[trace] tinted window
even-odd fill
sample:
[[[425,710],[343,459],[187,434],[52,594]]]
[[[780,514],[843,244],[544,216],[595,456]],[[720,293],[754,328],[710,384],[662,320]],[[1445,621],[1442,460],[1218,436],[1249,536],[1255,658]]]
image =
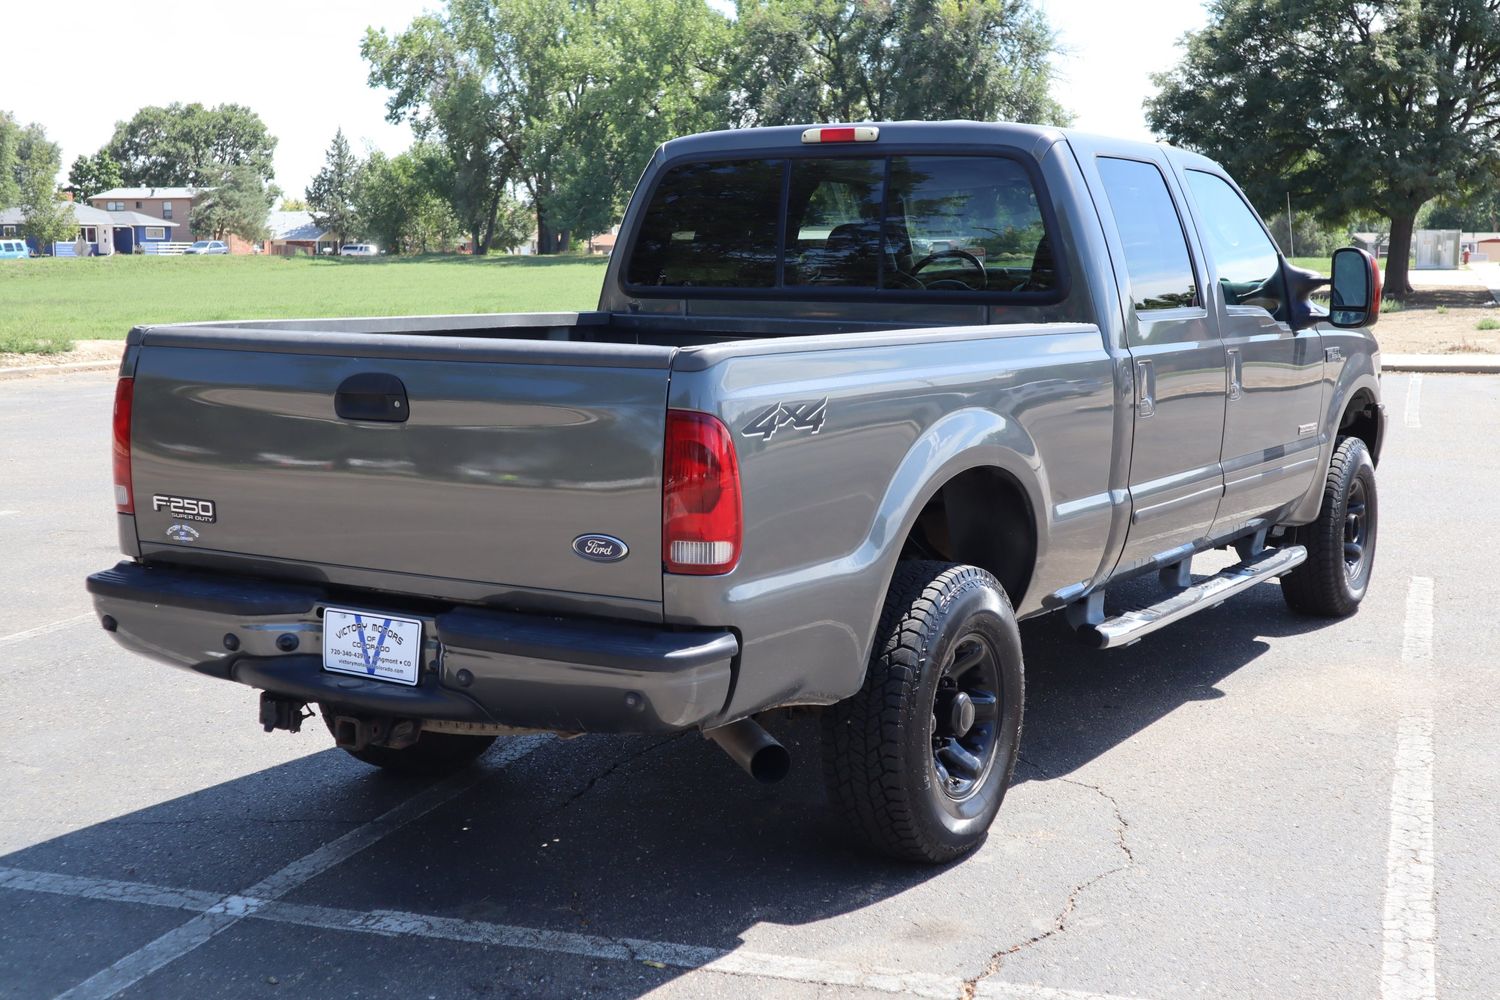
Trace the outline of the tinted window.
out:
[[[1024,166],[1001,156],[881,157],[866,154],[686,165],[668,169],[655,189],[624,271],[626,283],[636,286],[753,288],[838,286],[941,293],[1044,293],[1062,286],[1038,195]]]
[[[1164,179],[1157,167],[1150,163],[1113,158],[1099,158],[1098,167],[1123,248],[1133,304],[1138,312],[1199,305],[1193,268],[1181,224]]]
[[[627,271],[627,281],[635,285],[769,288],[775,286],[777,258],[776,240],[785,160],[752,160],[681,165],[668,170],[660,181],[648,208]]]
[[[1186,171],[1188,184],[1197,203],[1206,250],[1212,258],[1227,305],[1258,305],[1274,315],[1280,314],[1284,299],[1278,252],[1257,217],[1234,189],[1221,177],[1200,171]]]
[[[1015,161],[991,157],[904,157],[891,160],[891,193],[887,235],[897,272],[884,283],[890,288],[909,284],[912,277],[929,290],[958,290],[1034,291],[1055,288],[1057,278],[1036,192],[1024,168]]]
[[[794,222],[786,227],[786,285],[812,284],[875,287],[881,266],[879,228],[882,209],[885,160],[852,160],[818,159],[792,161],[787,213]]]

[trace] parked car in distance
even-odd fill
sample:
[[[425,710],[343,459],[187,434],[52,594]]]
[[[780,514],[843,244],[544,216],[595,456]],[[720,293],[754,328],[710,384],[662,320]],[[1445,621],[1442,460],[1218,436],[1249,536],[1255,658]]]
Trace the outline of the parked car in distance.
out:
[[[23,239],[0,239],[0,259],[23,259],[30,256],[29,247]]]
[[[348,244],[341,246],[338,252],[339,256],[346,257],[377,256],[379,252],[378,247],[373,244],[362,243],[364,244]]]
[[[230,252],[227,244],[222,241],[212,240],[199,240],[184,250],[184,254],[195,255],[206,255],[219,254],[226,255]]]

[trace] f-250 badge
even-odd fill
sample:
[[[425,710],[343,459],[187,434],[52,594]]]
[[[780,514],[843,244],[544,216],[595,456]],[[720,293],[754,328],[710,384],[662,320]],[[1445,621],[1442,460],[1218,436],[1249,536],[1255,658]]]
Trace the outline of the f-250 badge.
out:
[[[826,397],[817,401],[784,403],[780,402],[760,414],[741,430],[743,435],[769,440],[784,427],[817,434],[826,421],[828,401]]]

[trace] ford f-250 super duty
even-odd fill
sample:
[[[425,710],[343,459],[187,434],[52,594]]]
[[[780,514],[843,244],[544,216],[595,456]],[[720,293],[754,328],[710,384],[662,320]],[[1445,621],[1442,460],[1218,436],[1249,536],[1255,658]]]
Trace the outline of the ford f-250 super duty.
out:
[[[629,206],[596,312],[215,323],[138,327],[128,336],[114,413],[115,487],[123,562],[88,579],[102,625],[125,647],[184,669],[260,688],[263,726],[296,731],[316,705],[341,748],[382,768],[433,772],[473,761],[497,736],[520,731],[639,733],[700,729],[763,781],[784,773],[788,754],[754,719],[774,708],[820,707],[830,797],[879,850],[939,862],[974,847],[996,815],[1016,761],[1024,697],[1019,618],[1061,611],[1087,642],[1116,647],[1273,577],[1296,612],[1347,615],[1369,586],[1378,523],[1374,470],[1385,426],[1372,324],[1380,307],[1379,269],[1361,250],[1336,252],[1327,311],[1309,297],[1326,280],[1288,265],[1235,183],[1214,162],[1177,149],[1015,124],[910,123],[728,131],[669,141],[656,152]],[[1160,592],[1148,606],[1119,607],[1118,582],[1154,573]],[[1191,574],[1195,554],[1232,546],[1241,561],[1214,575]]]

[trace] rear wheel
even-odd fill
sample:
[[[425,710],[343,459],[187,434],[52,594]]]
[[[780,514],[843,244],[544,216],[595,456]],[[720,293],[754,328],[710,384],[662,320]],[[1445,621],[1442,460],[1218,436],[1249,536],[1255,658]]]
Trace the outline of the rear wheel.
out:
[[[1367,592],[1373,568],[1378,529],[1378,502],[1373,462],[1363,441],[1354,437],[1340,438],[1331,462],[1318,520],[1297,530],[1296,541],[1307,548],[1308,558],[1302,566],[1282,578],[1282,593],[1289,607],[1303,614],[1338,618],[1353,613]]]
[[[469,765],[489,749],[497,737],[428,732],[421,732],[414,744],[400,749],[373,745],[358,750],[343,746],[346,753],[364,763],[398,774],[417,776],[438,776],[451,773]],[[326,726],[333,734],[335,713],[327,705],[319,705]]]
[[[1023,677],[1019,632],[1006,594],[991,574],[975,567],[933,562],[900,563],[888,596],[864,686],[854,696],[825,710],[823,738],[826,781],[831,795],[858,833],[879,851],[899,859],[937,863],[952,860],[979,845],[998,811],[1015,767],[1021,729]]]

